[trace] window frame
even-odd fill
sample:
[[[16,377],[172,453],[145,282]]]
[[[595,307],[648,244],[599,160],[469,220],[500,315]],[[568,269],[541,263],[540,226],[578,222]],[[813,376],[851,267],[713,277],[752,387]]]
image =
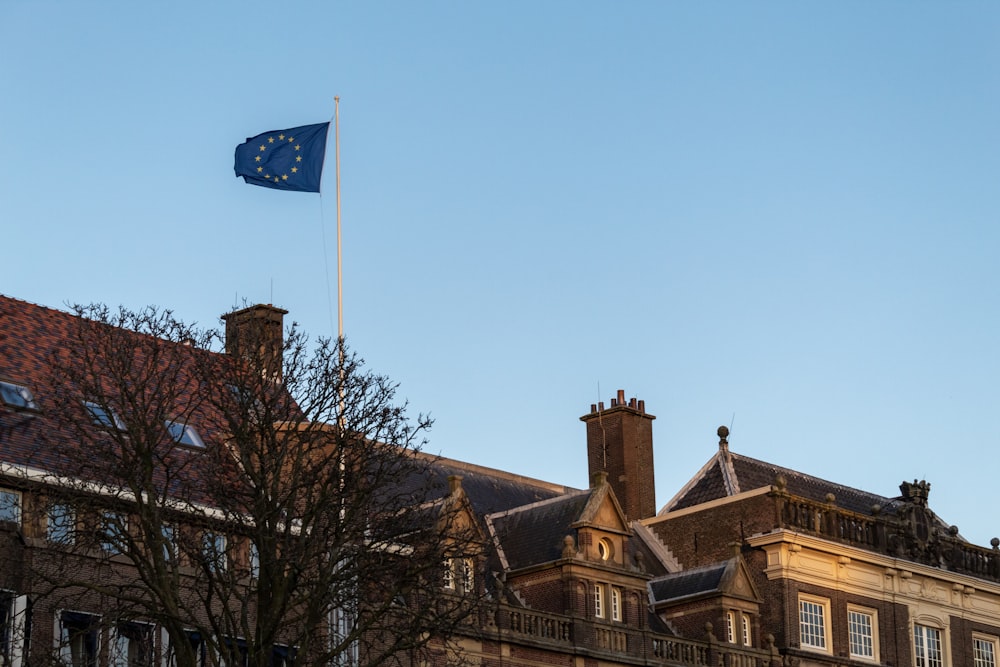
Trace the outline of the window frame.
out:
[[[23,515],[23,495],[21,491],[5,487],[0,487],[0,523],[11,523],[21,527]],[[7,516],[8,509],[12,511],[11,516]]]
[[[75,543],[78,529],[76,509],[70,503],[62,502],[51,502],[48,506],[46,512],[46,529],[45,536],[47,541],[52,544],[69,546]],[[59,508],[63,509],[61,513],[55,512]]]
[[[120,621],[111,628],[109,634],[108,667],[153,667],[157,664],[156,637],[155,626],[150,623],[135,621]],[[133,647],[133,642],[137,642],[138,651],[144,651],[146,655],[140,655],[141,662],[132,660],[131,652]]]
[[[851,604],[847,605],[848,654],[851,659],[879,663],[880,657],[878,611],[874,609]],[[853,616],[860,616],[867,617],[869,622],[868,630],[870,634],[866,636],[862,633],[856,633],[855,629],[860,627],[854,622]],[[870,656],[864,653],[855,652],[855,648],[862,645],[865,638],[869,641],[871,652]],[[860,637],[862,642],[856,641],[856,637]]]
[[[200,553],[204,563],[209,572],[214,574],[218,574],[226,572],[229,566],[228,559],[228,537],[223,533],[212,530],[204,530],[201,536],[201,548]]]
[[[972,632],[973,659],[973,667],[998,667],[998,654],[1000,654],[1000,639],[996,636],[986,634],[977,632]],[[988,659],[981,656],[979,648],[981,645],[989,646],[989,654]]]
[[[40,409],[33,393],[27,386],[22,384],[5,380],[0,380],[0,403],[12,409],[19,411],[23,411],[38,412]],[[16,399],[10,400],[16,396]]]
[[[611,586],[609,599],[610,605],[610,617],[612,621],[621,622],[623,617],[623,607],[622,609],[623,596],[622,591],[619,587]]]
[[[946,667],[945,657],[947,652],[945,644],[945,631],[939,626],[915,621],[911,632],[914,664],[915,667]],[[932,646],[932,639],[936,641],[937,647]],[[918,646],[918,639],[922,642],[923,646]]]
[[[459,564],[461,568],[461,591],[464,593],[470,593],[474,591],[475,587],[475,560],[470,557],[465,557],[460,559]]]
[[[124,432],[126,429],[125,423],[114,409],[110,407],[105,407],[96,402],[88,400],[83,401],[84,406],[91,418],[93,425],[105,429],[111,429]]]
[[[129,533],[129,518],[127,514],[113,510],[106,509],[100,511],[99,517],[98,536],[101,551],[109,557],[125,554],[130,546]]]
[[[164,423],[166,429],[174,442],[180,445],[197,449],[205,449],[205,444],[196,428],[188,423],[174,420],[167,419]]]
[[[602,619],[606,618],[607,610],[606,611],[604,584],[595,582],[593,586],[593,592],[592,596],[593,604],[594,617]]]
[[[801,593],[798,596],[798,611],[799,645],[802,649],[828,654],[832,654],[832,647],[830,621],[831,616],[830,599],[822,597]],[[806,640],[817,636],[823,641],[822,645]],[[804,609],[805,605],[812,606],[811,610]],[[814,619],[818,616],[820,623],[816,624]],[[809,613],[809,617],[804,617],[805,613]],[[817,627],[820,632],[815,632]],[[809,628],[813,629],[807,632]]]
[[[743,642],[743,646],[750,647],[752,646],[752,636],[751,619],[749,615],[745,613],[740,613],[742,638]]]
[[[56,632],[55,637],[55,644],[62,662],[67,667],[97,667],[100,663],[101,648],[100,615],[63,609],[58,612],[55,617]],[[83,644],[78,648],[82,649],[81,661],[74,661],[75,643],[81,636]]]

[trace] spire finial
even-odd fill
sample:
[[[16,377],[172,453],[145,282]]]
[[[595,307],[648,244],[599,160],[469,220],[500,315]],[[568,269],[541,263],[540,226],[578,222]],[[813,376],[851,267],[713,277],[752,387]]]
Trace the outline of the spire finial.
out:
[[[720,450],[728,450],[728,440],[727,440],[729,433],[729,428],[723,425],[718,428],[717,433],[719,437],[719,446]]]

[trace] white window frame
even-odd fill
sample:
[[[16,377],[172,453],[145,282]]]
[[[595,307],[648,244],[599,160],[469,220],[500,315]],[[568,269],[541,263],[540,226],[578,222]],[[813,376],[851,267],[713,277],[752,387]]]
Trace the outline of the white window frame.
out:
[[[473,591],[475,586],[475,559],[468,557],[461,559],[461,580],[462,592],[469,593]]]
[[[832,654],[832,647],[830,621],[831,616],[829,599],[800,593],[798,597],[799,643],[802,649]]]
[[[596,618],[605,618],[606,613],[605,604],[604,585],[600,583],[595,583],[593,587],[593,594],[594,614]]]
[[[946,667],[945,657],[947,652],[945,644],[945,633],[942,628],[924,623],[914,622],[912,635],[914,663],[914,667]]]
[[[735,630],[735,620],[736,612],[730,610],[726,612],[725,620],[726,636],[726,641],[729,643],[736,643]]]
[[[998,667],[998,654],[1000,654],[1000,642],[998,642],[998,637],[975,632],[972,633],[973,647],[973,656],[974,660],[973,667]]]
[[[22,507],[23,497],[20,491],[7,488],[0,488],[0,521],[14,523],[20,526],[22,517]]]
[[[743,645],[748,647],[752,646],[752,635],[750,621],[750,616],[744,613],[740,613]]]
[[[454,558],[446,558],[443,564],[444,568],[443,577],[443,582],[442,584],[445,589],[452,590],[456,590],[456,580],[454,566]]]
[[[878,615],[876,610],[855,605],[847,604],[848,642],[849,654],[852,659],[879,663],[879,632]],[[865,628],[859,621],[866,616],[868,623],[868,634],[858,631]],[[869,645],[870,653],[863,652],[866,639]],[[863,649],[861,651],[855,650],[859,648]]]
[[[205,445],[197,430],[192,426],[183,422],[170,420],[166,420],[165,425],[171,437],[176,443],[189,447],[204,449]]]
[[[612,586],[610,589],[610,602],[611,620],[619,623],[622,619],[622,592],[620,588]]]
[[[26,638],[26,624],[28,599],[26,595],[18,595],[12,591],[0,590],[0,607],[2,607],[2,626],[0,630],[2,634],[2,653],[0,653],[0,662],[11,667],[21,667],[24,663],[24,653]]]

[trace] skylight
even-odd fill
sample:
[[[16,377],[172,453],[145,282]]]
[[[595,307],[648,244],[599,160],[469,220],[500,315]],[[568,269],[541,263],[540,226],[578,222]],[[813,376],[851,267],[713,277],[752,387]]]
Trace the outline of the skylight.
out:
[[[100,426],[107,428],[112,428],[118,430],[124,430],[125,426],[120,417],[111,408],[105,408],[98,404],[90,401],[85,401],[84,405],[92,417],[94,424]]]
[[[8,406],[19,409],[37,410],[38,407],[30,390],[25,386],[8,382],[0,381],[0,399]]]
[[[204,448],[204,444],[195,428],[187,424],[167,420],[166,426],[173,439],[180,444],[195,447]]]

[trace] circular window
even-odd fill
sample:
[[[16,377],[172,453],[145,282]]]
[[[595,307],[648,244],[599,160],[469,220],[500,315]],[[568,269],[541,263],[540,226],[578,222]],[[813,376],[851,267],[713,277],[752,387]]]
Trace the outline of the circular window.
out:
[[[602,538],[598,544],[598,551],[600,559],[606,561],[612,558],[613,552],[613,546],[610,540],[606,538]]]

